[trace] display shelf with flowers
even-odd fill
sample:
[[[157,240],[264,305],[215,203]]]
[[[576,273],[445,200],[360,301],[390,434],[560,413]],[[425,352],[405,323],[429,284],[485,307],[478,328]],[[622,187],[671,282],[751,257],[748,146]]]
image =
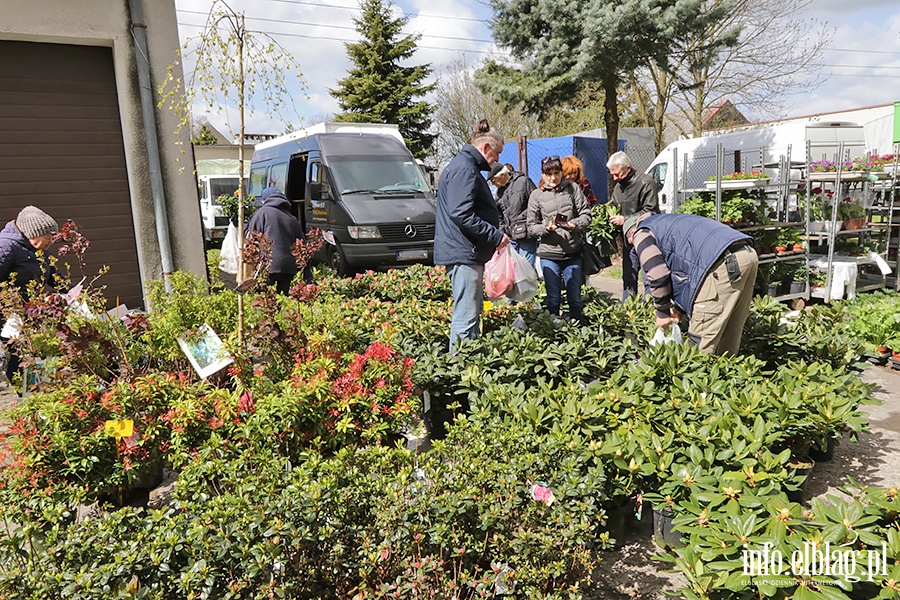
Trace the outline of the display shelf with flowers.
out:
[[[766,173],[761,171],[745,172],[735,172],[724,175],[721,180],[721,189],[744,189],[767,186],[770,182],[770,176]],[[716,177],[714,176],[707,179],[705,185],[708,190],[716,190]]]
[[[883,179],[888,176],[884,171],[884,164],[876,161],[873,157],[856,157],[839,163],[827,160],[812,162],[809,166],[809,178],[814,181],[836,181],[839,172],[841,181],[847,182]]]

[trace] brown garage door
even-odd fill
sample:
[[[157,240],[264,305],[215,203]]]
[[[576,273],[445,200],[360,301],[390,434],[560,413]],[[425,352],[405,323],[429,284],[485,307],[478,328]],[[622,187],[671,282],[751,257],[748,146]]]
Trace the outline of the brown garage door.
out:
[[[85,256],[89,275],[104,265],[109,265],[109,273],[98,282],[107,285],[106,296],[112,303],[117,299],[131,307],[143,307],[143,302],[111,48],[37,43],[0,40],[0,227],[14,218],[22,207],[32,204],[52,215],[61,224],[67,219],[74,219],[92,244]]]

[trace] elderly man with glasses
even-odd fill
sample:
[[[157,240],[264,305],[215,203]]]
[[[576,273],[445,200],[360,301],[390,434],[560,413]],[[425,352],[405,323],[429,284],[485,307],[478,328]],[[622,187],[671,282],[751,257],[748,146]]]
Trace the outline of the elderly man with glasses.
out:
[[[612,192],[612,201],[620,206],[621,214],[609,219],[615,226],[623,226],[628,217],[645,213],[656,214],[660,213],[657,187],[651,176],[637,173],[633,168],[629,156],[622,151],[612,154],[606,164],[611,177],[616,182]],[[622,263],[623,281],[623,301],[632,295],[637,295],[637,287],[639,264],[633,245],[626,239],[623,245]]]

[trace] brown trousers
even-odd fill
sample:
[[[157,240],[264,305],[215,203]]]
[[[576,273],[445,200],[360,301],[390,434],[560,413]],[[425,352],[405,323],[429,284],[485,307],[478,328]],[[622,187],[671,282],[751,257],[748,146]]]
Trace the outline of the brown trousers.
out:
[[[758,258],[756,252],[749,245],[744,248],[733,252],[739,266],[741,277],[736,283],[729,280],[725,258],[729,251],[714,264],[702,283],[694,303],[690,319],[689,336],[695,340],[699,340],[698,346],[701,351],[721,355],[727,352],[737,354],[740,347],[743,328],[749,314],[758,266]]]

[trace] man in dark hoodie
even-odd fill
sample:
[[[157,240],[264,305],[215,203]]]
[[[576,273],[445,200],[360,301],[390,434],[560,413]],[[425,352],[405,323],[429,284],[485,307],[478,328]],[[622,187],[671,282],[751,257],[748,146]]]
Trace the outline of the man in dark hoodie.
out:
[[[434,246],[434,263],[445,265],[451,283],[454,305],[448,346],[452,352],[459,338],[476,339],[480,333],[480,318],[483,308],[483,286],[484,266],[497,248],[501,248],[509,243],[509,239],[500,228],[500,214],[487,182],[480,172],[487,171],[498,160],[504,144],[503,136],[484,119],[477,124],[469,145],[465,144],[459,153],[441,173],[437,197],[436,226]]]
[[[271,248],[272,259],[268,269],[267,284],[276,286],[279,293],[287,294],[299,269],[290,248],[297,239],[305,239],[305,233],[302,225],[290,211],[291,204],[281,191],[273,187],[267,187],[259,194],[262,206],[255,212],[248,225],[248,232],[258,231],[274,241]],[[304,272],[304,280],[311,281],[311,271],[307,268]]]

